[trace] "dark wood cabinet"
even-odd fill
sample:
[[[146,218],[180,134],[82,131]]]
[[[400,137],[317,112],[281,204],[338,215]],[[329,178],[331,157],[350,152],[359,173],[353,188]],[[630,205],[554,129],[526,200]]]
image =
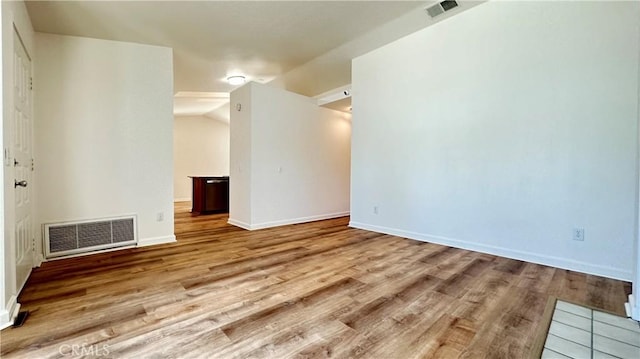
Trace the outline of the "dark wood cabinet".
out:
[[[192,214],[196,215],[205,213],[224,212],[229,212],[229,177],[199,177],[193,176],[192,179]]]

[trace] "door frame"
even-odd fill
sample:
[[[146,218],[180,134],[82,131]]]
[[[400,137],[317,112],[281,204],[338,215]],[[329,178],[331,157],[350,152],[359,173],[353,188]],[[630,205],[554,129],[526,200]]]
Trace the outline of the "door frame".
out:
[[[634,242],[634,263],[632,283],[632,293],[629,297],[629,303],[630,309],[628,314],[633,319],[640,322],[640,52],[638,55],[638,105],[637,120],[636,124],[637,128],[637,135],[636,139],[637,145],[636,170],[636,188],[635,219]]]
[[[638,81],[637,96],[638,100],[637,107],[637,119],[636,124],[637,128],[636,141],[637,146],[636,153],[636,189],[634,243],[634,263],[632,276],[632,293],[629,297],[628,307],[628,311],[627,315],[630,315],[633,320],[640,321],[640,50],[637,58],[638,62]],[[640,28],[638,39],[640,49]]]

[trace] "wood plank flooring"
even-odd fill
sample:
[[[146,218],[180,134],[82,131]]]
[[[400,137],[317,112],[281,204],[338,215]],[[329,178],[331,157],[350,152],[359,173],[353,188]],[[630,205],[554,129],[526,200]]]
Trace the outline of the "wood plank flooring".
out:
[[[23,327],[0,332],[1,358],[109,357],[114,358],[528,358],[549,296],[621,314],[631,285],[629,283],[360,230],[347,227],[348,217],[250,232],[226,224],[227,215],[189,216],[187,203],[176,204],[176,243],[47,262],[34,271],[18,301],[32,313]]]

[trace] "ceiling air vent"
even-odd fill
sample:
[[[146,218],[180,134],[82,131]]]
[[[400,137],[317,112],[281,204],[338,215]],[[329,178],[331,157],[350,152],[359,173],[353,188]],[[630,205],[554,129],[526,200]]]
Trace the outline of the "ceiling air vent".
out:
[[[436,4],[428,8],[426,8],[426,10],[430,17],[435,17],[458,6],[457,2],[453,0],[447,0]]]

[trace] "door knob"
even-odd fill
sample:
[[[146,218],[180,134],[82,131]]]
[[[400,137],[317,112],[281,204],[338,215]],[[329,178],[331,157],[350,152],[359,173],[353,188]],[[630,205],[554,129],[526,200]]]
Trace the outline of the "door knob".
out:
[[[14,188],[19,186],[22,187],[27,187],[28,184],[26,180],[24,180],[20,181],[14,180]]]

